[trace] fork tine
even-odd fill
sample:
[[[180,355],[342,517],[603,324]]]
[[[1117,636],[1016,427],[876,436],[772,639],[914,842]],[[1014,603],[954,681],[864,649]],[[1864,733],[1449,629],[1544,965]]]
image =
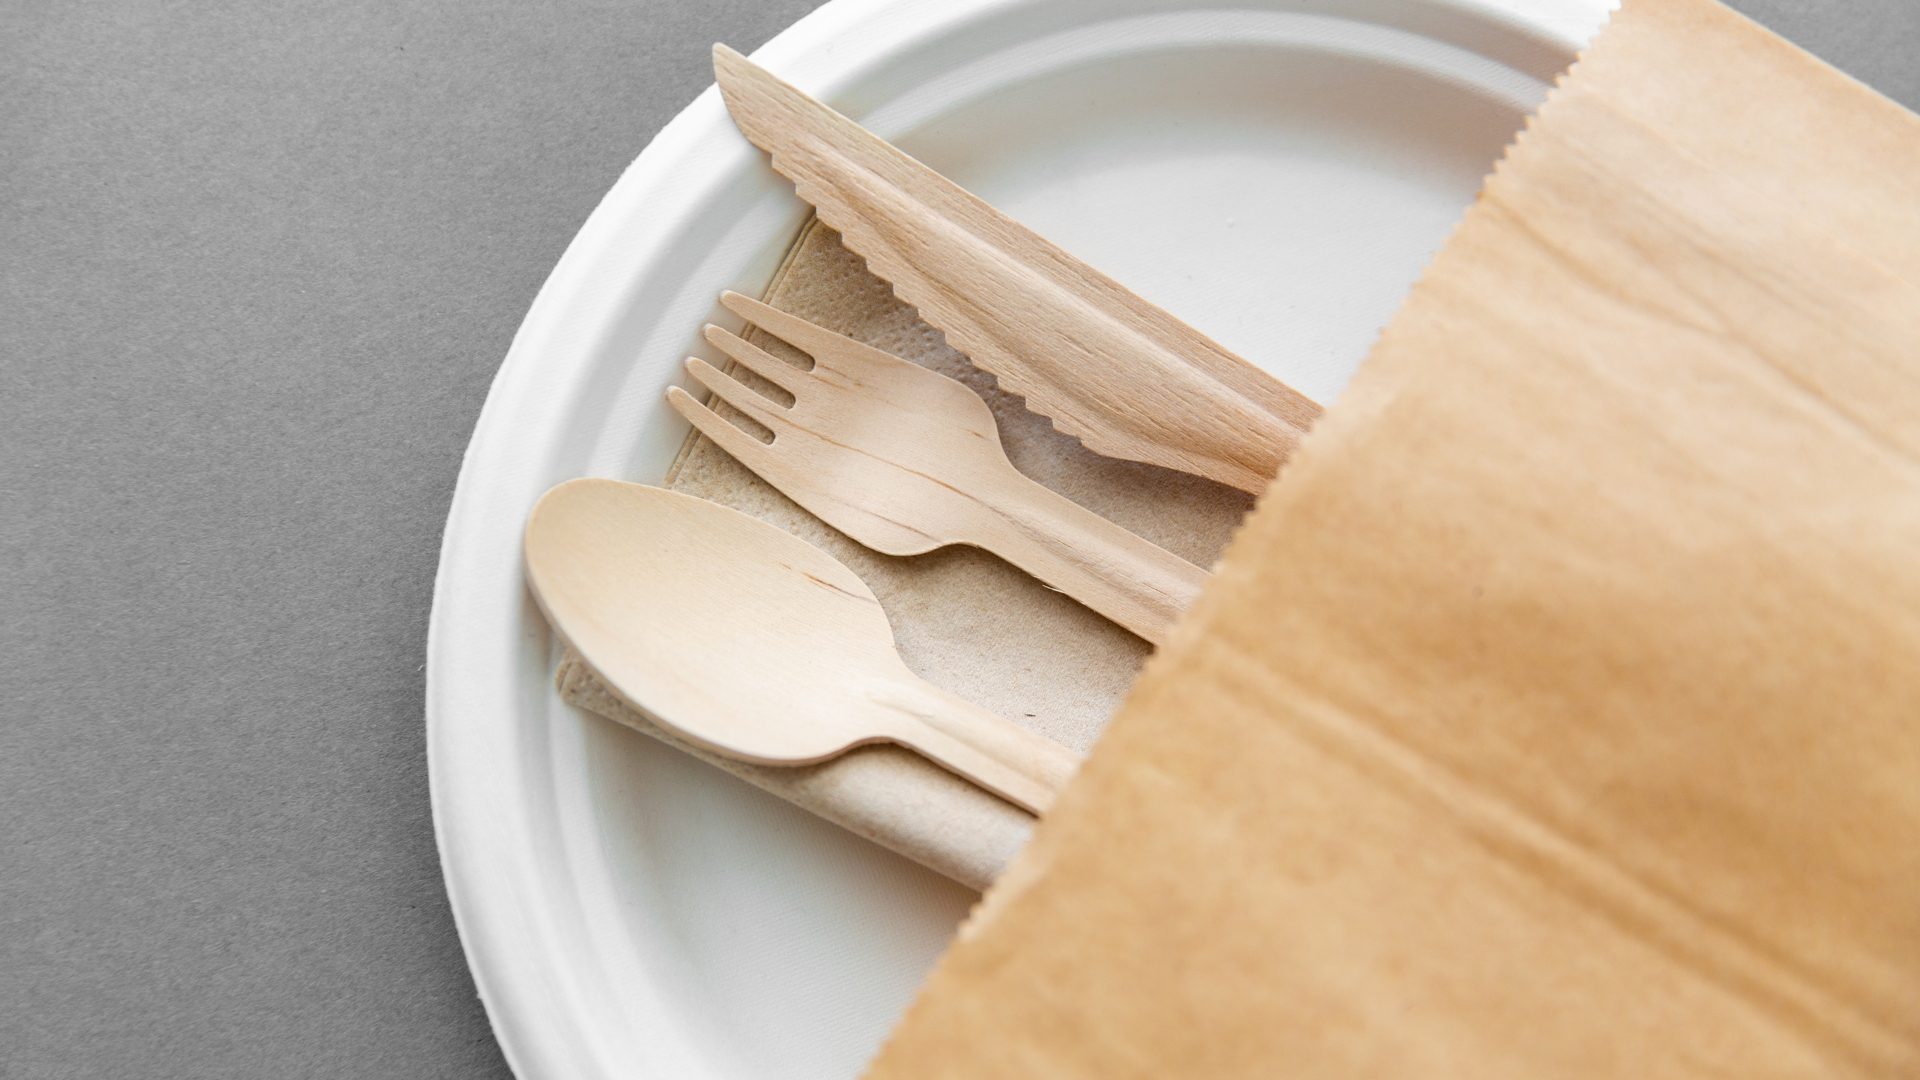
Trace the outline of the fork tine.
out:
[[[804,372],[716,325],[708,324],[704,331],[705,338],[732,358],[754,372],[798,397],[805,384],[812,381]]]
[[[738,293],[727,291],[719,297],[722,305],[756,326],[784,340],[814,357],[816,362],[831,359],[844,365],[848,363],[888,366],[911,363],[885,352]]]
[[[692,395],[678,386],[668,387],[667,398],[674,409],[691,423],[703,434],[755,473],[764,476],[771,476],[780,472],[780,460],[767,444],[733,424],[700,402]]]
[[[685,368],[691,375],[725,402],[779,433],[794,428],[786,410],[770,401],[764,396],[699,358],[690,356],[685,363]]]

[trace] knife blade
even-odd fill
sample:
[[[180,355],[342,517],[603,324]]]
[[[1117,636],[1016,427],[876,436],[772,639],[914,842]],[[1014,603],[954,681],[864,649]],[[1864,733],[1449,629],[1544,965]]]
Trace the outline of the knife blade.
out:
[[[854,251],[952,344],[1040,415],[1099,454],[1171,468],[1261,493],[1322,410],[1311,400],[1028,229],[893,146],[722,44],[714,46],[714,65],[722,97],[739,128]]]

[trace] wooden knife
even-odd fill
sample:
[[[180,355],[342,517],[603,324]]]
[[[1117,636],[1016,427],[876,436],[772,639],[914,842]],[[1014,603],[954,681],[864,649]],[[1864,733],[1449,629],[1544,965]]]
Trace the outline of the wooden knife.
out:
[[[1168,467],[1259,494],[1321,411],[1314,402],[988,205],[903,152],[723,45],[714,46],[717,83],[736,123],[852,250],[955,346],[1057,427],[1100,454]]]

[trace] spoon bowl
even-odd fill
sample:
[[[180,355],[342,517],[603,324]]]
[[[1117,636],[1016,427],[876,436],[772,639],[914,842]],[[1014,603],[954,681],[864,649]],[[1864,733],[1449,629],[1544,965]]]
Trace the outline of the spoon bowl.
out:
[[[793,765],[822,761],[861,744],[888,741],[904,745],[1022,806],[1041,813],[1079,763],[1073,752],[925,682],[904,666],[877,598],[847,567],[795,536],[730,508],[660,488],[603,479],[580,479],[561,484],[544,495],[529,518],[523,549],[529,586],[550,623],[621,698],[687,738],[719,753],[762,764]]]

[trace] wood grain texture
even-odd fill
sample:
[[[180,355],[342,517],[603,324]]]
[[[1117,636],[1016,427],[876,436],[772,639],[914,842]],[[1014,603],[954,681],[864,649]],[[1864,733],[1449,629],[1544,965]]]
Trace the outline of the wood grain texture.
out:
[[[698,429],[795,501],[861,543],[890,555],[918,555],[949,544],[970,544],[989,550],[1152,642],[1161,642],[1206,581],[1206,572],[1030,480],[1012,466],[1001,446],[995,421],[985,402],[962,383],[737,294],[727,293],[721,302],[736,314],[809,354],[814,365],[805,371],[716,326],[707,327],[706,338],[737,362],[793,396],[785,407],[694,357],[687,369],[702,385],[773,432],[770,444],[733,425],[676,387],[667,398]]]
[[[1033,843],[993,889],[872,1070],[872,1077],[1263,1077],[1902,1078],[1920,1075],[1920,492],[1920,288],[1789,206],[1767,159],[1819,186],[1794,127],[1728,168],[1710,113],[1646,117],[1611,88],[1700,79],[1675,61],[1742,53],[1759,32],[1703,0],[1629,0],[1595,47],[1604,81],[1577,65],[1510,153],[1355,379],[1268,495]],[[1848,157],[1849,190],[1910,194],[1919,178],[1906,154]],[[1817,67],[1767,40],[1768,64]]]
[[[902,745],[1037,814],[1045,812],[1078,765],[1078,754],[923,681],[902,664],[880,603],[850,570],[796,537],[738,511],[667,490],[610,480],[584,479],[561,484],[545,495],[529,517],[524,545],[528,584],[552,626],[618,696],[677,734],[717,753],[760,764],[810,764],[880,741]]]
[[[1200,475],[1255,493],[1262,491],[1320,411],[1317,405],[868,132],[724,46],[714,47],[715,70],[726,104],[743,134],[771,154],[775,169],[796,182],[796,190],[867,264],[977,365],[993,373],[1034,410],[1099,453]]]

